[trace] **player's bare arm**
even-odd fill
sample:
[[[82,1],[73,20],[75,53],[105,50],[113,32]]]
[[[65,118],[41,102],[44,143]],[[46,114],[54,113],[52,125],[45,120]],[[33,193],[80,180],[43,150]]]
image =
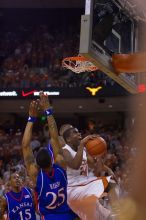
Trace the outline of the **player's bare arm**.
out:
[[[98,175],[99,176],[102,171],[104,171],[105,168],[104,165],[102,158],[104,156],[102,154],[95,157],[90,156],[87,152],[87,158],[88,166],[92,169],[94,170],[92,171],[96,173],[96,177]]]
[[[47,113],[48,112],[47,116],[47,120],[49,129],[49,133],[51,138],[51,142],[53,149],[55,162],[57,159],[57,157],[59,153],[60,144],[58,135],[58,131],[56,123],[54,118],[52,114],[52,110],[51,107],[50,102],[47,95],[46,95],[42,92],[40,92],[40,105],[43,111]],[[50,115],[49,113],[50,111]]]
[[[99,177],[100,175],[101,177],[102,172],[105,171],[104,164],[102,158],[103,157],[98,157],[96,158],[95,159],[94,165],[93,169],[94,175]]]
[[[35,162],[35,160],[30,144],[32,136],[32,131],[34,122],[28,121],[25,129],[22,141],[22,148],[24,160],[26,167],[28,173],[34,184],[35,184],[36,180],[36,178],[38,171],[37,166]],[[30,105],[29,112],[29,117],[36,118],[38,114],[38,109],[39,105],[38,101],[32,101]]]
[[[114,173],[109,167],[104,164],[103,159],[104,156],[102,154],[97,156],[94,158],[92,157],[88,154],[87,153],[88,164],[90,168],[92,168],[95,175],[96,176],[100,176],[103,171],[107,172],[110,177],[111,175],[113,179],[117,182],[117,179]]]
[[[63,155],[66,162],[69,167],[73,169],[78,170],[82,163],[83,153],[83,149],[85,148],[81,145],[80,145],[76,154],[74,158],[72,156],[68,150],[64,149],[63,150]]]
[[[93,138],[92,135],[90,135],[81,140],[81,142],[79,146],[76,154],[74,158],[72,158],[72,156],[68,150],[67,149],[63,149],[63,153],[65,160],[69,167],[73,169],[78,170],[82,163],[83,155],[83,151],[85,146],[88,141],[89,140]]]
[[[5,220],[4,215],[7,210],[7,206],[6,199],[4,198],[0,198],[0,218],[1,220]]]
[[[104,164],[104,172],[105,170],[108,174],[108,175],[112,176],[112,177],[115,181],[116,183],[120,183],[119,182],[116,176],[112,170],[112,169],[108,167],[108,166]]]

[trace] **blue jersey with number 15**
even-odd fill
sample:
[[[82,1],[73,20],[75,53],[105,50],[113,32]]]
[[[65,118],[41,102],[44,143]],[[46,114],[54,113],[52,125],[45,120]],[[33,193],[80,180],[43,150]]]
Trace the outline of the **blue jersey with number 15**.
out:
[[[38,197],[38,208],[40,213],[44,216],[48,216],[54,214],[61,214],[70,213],[71,211],[68,205],[67,204],[67,181],[66,172],[59,166],[55,164],[53,164],[53,167],[51,175],[50,175],[42,170],[40,170],[40,171],[37,178],[36,192]]]
[[[33,202],[32,196],[30,190],[27,188],[22,188],[22,190],[18,193],[16,193],[12,191],[9,192],[4,195],[6,199],[8,209],[7,214],[9,220],[36,220],[35,209]]]

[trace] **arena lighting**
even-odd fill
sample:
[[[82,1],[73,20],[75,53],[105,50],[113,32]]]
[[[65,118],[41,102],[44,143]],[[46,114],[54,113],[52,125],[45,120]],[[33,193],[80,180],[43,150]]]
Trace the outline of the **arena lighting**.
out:
[[[17,97],[18,95],[19,94],[15,91],[1,91],[0,94],[1,97]]]

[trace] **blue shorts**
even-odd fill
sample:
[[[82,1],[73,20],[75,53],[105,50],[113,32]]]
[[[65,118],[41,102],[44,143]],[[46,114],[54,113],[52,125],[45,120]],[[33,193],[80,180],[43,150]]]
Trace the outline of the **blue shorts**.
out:
[[[73,220],[78,217],[77,216],[77,215],[73,213],[63,213],[61,214],[49,214],[41,217],[41,220]]]

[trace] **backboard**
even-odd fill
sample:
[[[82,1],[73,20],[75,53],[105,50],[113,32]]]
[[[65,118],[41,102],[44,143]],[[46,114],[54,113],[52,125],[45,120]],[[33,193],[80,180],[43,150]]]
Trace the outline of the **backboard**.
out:
[[[80,50],[79,51],[80,54],[87,58],[102,71],[114,80],[132,94],[136,94],[138,92],[137,87],[140,82],[140,74],[130,74],[124,73],[117,75],[114,70],[111,63],[112,54],[116,53],[116,54],[120,53],[124,54],[136,52],[138,48],[138,33],[137,22],[135,18],[125,10],[118,0],[86,0],[85,11],[85,15],[82,15],[81,20]]]

